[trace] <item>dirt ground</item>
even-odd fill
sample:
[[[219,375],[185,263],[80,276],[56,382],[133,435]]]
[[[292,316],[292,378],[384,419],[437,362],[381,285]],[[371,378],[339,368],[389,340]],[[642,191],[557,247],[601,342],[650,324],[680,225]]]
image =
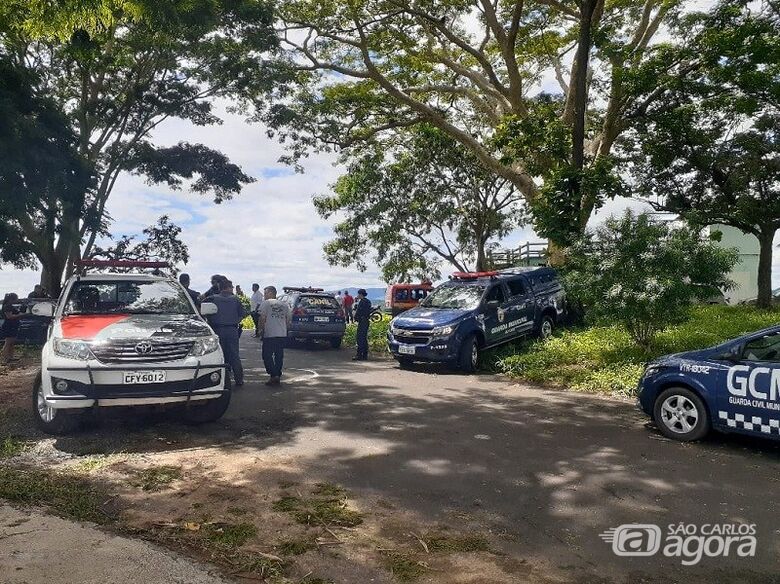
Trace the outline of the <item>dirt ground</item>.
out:
[[[756,520],[779,515],[774,500],[760,505],[742,469],[761,468],[761,477],[774,477],[757,492],[775,493],[779,453],[773,445],[718,441],[704,446],[669,443],[650,430],[629,404],[513,386],[494,376],[460,376],[441,371],[400,371],[390,362],[351,363],[347,351],[289,350],[286,383],[274,391],[265,387],[254,339],[242,341],[248,384],[236,392],[228,414],[217,423],[197,428],[184,426],[174,412],[106,409],[73,436],[49,437],[34,431],[28,407],[36,360],[29,356],[15,369],[0,371],[0,442],[5,438],[7,455],[0,467],[19,473],[41,472],[78,481],[58,490],[52,512],[94,518],[106,529],[147,539],[192,557],[219,565],[226,577],[241,581],[351,584],[409,582],[437,584],[703,582],[716,578],[729,582],[777,582],[775,572],[766,568],[777,558],[778,538],[762,528],[762,558],[748,563],[716,562],[689,570],[669,563],[621,562],[598,537],[599,532],[632,519],[664,523],[705,517]],[[68,499],[65,490],[77,491],[94,488],[89,501]],[[566,411],[568,430],[555,425],[555,411]],[[47,503],[45,491],[36,501],[20,496],[16,503]],[[739,465],[737,473],[719,474],[727,465]],[[26,484],[14,474],[11,487]],[[693,505],[696,516],[681,514]]]

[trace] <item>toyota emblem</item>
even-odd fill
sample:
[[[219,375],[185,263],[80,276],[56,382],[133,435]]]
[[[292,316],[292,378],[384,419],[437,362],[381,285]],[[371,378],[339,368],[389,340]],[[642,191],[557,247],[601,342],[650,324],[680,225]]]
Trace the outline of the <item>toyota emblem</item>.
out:
[[[153,346],[151,342],[147,341],[143,341],[136,344],[135,349],[136,353],[140,355],[145,355],[150,354],[153,350]]]

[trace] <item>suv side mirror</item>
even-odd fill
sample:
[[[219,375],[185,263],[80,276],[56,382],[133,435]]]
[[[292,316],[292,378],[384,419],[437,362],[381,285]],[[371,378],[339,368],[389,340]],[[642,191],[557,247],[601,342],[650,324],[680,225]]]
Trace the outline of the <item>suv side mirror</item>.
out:
[[[203,316],[207,316],[217,314],[218,308],[216,304],[209,302],[203,302],[200,307],[200,314]]]
[[[500,307],[500,302],[497,300],[490,300],[485,303],[486,310],[487,309],[492,310],[496,310]]]
[[[55,307],[52,303],[48,302],[41,302],[33,305],[32,306],[30,311],[32,315],[50,318],[54,316]]]

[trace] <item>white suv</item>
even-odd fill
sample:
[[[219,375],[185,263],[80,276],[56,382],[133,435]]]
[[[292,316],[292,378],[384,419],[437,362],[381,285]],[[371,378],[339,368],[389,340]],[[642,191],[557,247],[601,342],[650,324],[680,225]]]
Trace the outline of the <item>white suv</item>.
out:
[[[230,402],[230,384],[218,338],[200,314],[213,314],[217,308],[214,304],[204,303],[199,314],[186,290],[176,281],[168,278],[142,274],[90,274],[70,277],[56,306],[44,303],[33,306],[33,314],[54,317],[42,353],[42,367],[33,389],[32,402],[34,415],[39,428],[48,433],[63,433],[76,428],[83,413],[94,407],[184,403],[183,416],[188,423],[203,423],[216,420],[224,414]]]

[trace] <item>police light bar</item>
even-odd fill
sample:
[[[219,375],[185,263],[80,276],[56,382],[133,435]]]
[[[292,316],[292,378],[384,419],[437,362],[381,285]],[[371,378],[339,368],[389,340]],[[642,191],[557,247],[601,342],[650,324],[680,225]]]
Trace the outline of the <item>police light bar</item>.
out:
[[[284,292],[288,293],[291,292],[323,292],[324,288],[300,287],[283,287]]]
[[[96,267],[138,268],[158,269],[163,268],[170,268],[169,262],[155,261],[121,260],[76,260],[76,265],[83,268]]]
[[[456,272],[452,274],[452,279],[469,280],[475,280],[481,278],[494,278],[498,276],[500,272],[494,271],[484,271],[482,272]]]

